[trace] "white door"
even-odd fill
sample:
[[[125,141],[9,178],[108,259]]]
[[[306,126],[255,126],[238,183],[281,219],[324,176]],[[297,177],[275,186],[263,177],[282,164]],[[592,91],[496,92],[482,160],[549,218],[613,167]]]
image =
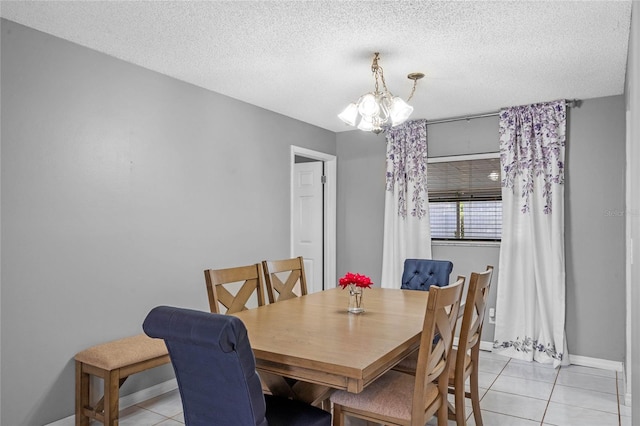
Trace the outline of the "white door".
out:
[[[323,186],[322,182],[323,168],[323,161],[313,161],[315,162],[298,163],[294,164],[293,207],[293,245],[295,256],[303,256],[308,292],[311,293],[323,290]]]

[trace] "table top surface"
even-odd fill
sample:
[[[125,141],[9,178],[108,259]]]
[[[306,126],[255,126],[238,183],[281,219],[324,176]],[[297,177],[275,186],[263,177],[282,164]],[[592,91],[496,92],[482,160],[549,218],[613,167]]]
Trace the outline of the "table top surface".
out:
[[[425,314],[428,292],[420,291],[373,288],[365,289],[363,297],[365,312],[358,314],[347,313],[349,292],[340,288],[336,288],[236,313],[246,326],[259,370],[356,392],[360,392],[364,387],[418,347]]]

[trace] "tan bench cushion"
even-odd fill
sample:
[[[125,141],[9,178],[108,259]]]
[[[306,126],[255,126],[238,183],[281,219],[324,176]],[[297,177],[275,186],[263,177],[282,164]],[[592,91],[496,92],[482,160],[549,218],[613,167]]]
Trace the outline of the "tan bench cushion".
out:
[[[106,370],[113,370],[168,354],[164,341],[161,339],[153,339],[144,334],[143,334],[120,339],[91,347],[78,353],[75,357],[77,361],[97,367]]]

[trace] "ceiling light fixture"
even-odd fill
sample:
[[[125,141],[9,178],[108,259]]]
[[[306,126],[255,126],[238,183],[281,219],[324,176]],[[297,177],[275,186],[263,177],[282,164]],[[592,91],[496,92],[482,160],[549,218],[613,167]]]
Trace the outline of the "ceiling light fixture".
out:
[[[351,103],[337,116],[348,125],[355,126],[357,122],[357,128],[364,131],[371,131],[377,134],[383,131],[383,127],[388,124],[394,126],[402,123],[408,119],[414,108],[408,104],[399,97],[394,96],[388,89],[385,81],[382,67],[378,65],[379,53],[375,52],[371,68],[375,79],[375,91],[367,93],[361,96],[356,103]],[[407,100],[411,99],[415,91],[418,80],[424,77],[424,73],[411,73],[406,77],[413,81],[413,87],[410,95]],[[380,81],[382,84],[382,91],[380,91]],[[358,121],[358,114],[360,118]]]

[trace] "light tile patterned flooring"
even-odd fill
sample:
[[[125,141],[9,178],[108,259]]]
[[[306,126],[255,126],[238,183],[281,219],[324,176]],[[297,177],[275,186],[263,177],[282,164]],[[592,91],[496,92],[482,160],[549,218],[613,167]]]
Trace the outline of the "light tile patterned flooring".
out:
[[[532,426],[536,425],[575,426],[607,426],[612,425],[631,426],[631,409],[624,405],[622,376],[614,371],[596,369],[572,365],[555,369],[549,366],[518,361],[482,351],[480,359],[479,377],[483,423],[487,426]],[[178,426],[184,424],[179,391],[175,390],[123,410],[120,417],[120,426]],[[467,403],[468,426],[475,426],[470,404]],[[435,417],[427,425],[438,425]],[[352,426],[361,424],[353,420]],[[450,420],[449,425],[456,424]]]

